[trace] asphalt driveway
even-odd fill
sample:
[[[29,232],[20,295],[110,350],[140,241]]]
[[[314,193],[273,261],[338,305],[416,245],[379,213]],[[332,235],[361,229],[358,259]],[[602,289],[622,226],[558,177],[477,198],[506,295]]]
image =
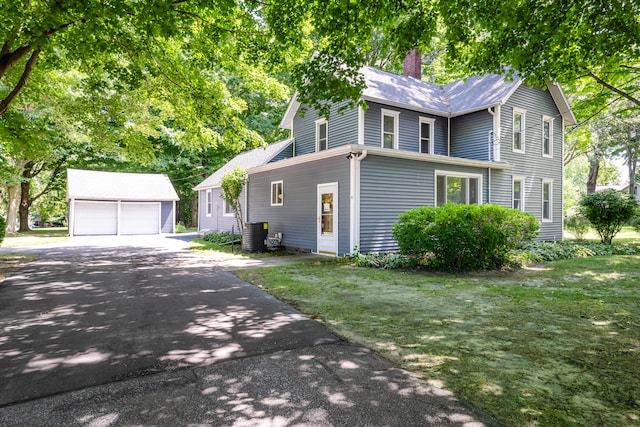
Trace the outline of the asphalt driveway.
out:
[[[39,257],[0,284],[0,425],[72,425],[93,426],[138,425],[482,425],[477,415],[437,387],[393,366],[370,352],[341,341],[316,322],[228,272],[191,254],[180,238],[127,238],[74,238],[68,243],[32,250]]]

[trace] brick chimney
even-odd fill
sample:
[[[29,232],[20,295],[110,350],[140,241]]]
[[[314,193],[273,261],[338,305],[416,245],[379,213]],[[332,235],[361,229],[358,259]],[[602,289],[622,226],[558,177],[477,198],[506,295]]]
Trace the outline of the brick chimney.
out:
[[[404,76],[413,77],[417,79],[417,80],[421,80],[421,72],[422,58],[421,54],[419,50],[414,48],[407,55],[404,60],[403,65],[403,72]]]

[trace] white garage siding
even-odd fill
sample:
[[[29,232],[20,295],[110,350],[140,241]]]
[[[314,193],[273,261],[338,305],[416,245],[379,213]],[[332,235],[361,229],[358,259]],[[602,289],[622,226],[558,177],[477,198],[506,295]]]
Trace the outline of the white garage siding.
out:
[[[73,231],[74,235],[113,235],[117,234],[117,202],[92,202],[76,201],[75,204],[73,223],[74,227]]]
[[[120,235],[145,234],[159,234],[160,230],[160,203],[139,203],[121,202],[120,225]]]

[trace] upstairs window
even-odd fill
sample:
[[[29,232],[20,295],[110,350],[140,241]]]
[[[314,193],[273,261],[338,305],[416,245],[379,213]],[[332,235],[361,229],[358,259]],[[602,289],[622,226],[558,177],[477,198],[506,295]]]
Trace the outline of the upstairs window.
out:
[[[420,117],[420,137],[420,153],[433,154],[434,134],[434,121],[436,120],[424,117]]]
[[[514,108],[513,115],[513,151],[518,152],[525,152],[525,111],[523,110]]]
[[[271,206],[283,206],[283,180],[277,181],[271,183]]]
[[[553,119],[549,117],[543,116],[542,129],[542,155],[546,157],[552,157],[553,147]]]
[[[388,110],[382,109],[382,140],[381,145],[383,148],[398,149],[398,124],[399,112]]]
[[[326,119],[320,119],[316,121],[316,151],[322,151],[328,149],[328,128]]]
[[[480,204],[480,196],[481,176],[475,175],[450,175],[436,172],[436,205],[441,206],[447,203],[464,204]]]
[[[552,181],[543,180],[542,185],[542,222],[552,222]]]

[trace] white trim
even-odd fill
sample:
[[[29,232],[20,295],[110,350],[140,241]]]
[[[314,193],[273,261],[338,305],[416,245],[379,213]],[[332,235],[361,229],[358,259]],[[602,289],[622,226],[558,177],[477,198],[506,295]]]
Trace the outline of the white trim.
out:
[[[565,168],[564,161],[561,161],[561,183],[560,187],[561,197],[561,209],[562,215],[560,215],[561,219],[562,238],[563,240],[564,224],[564,215],[565,197],[564,186]],[[565,120],[563,115],[561,118],[561,125],[560,146],[561,154],[560,158],[564,160],[564,142],[565,124]]]
[[[553,179],[542,179],[541,188],[541,221],[547,223],[553,222]],[[545,184],[549,184],[549,218],[544,219],[544,202],[545,204],[544,195],[544,190]]]
[[[381,143],[380,147],[384,149],[384,138],[385,134],[384,125],[384,119],[386,115],[393,118],[394,127],[393,132],[393,145],[392,149],[398,149],[399,121],[399,116],[401,112],[382,108],[381,111]]]
[[[493,130],[494,134],[493,147],[493,160],[499,162],[501,159],[501,105],[496,105],[494,110],[493,121]]]
[[[122,217],[121,213],[121,209],[122,201],[118,199],[117,203],[116,220],[116,235],[120,236],[121,232],[121,217]]]
[[[225,197],[221,197],[222,203],[222,213],[223,217],[232,217],[234,216],[233,207],[223,198]],[[228,204],[231,209],[231,213],[227,211],[227,206]]]
[[[206,217],[211,217],[213,212],[213,202],[212,191],[211,189],[207,189],[206,191],[205,189],[205,213]]]
[[[356,210],[358,205],[357,200],[358,189],[356,184],[358,171],[357,170],[359,163],[357,160],[357,156],[352,156],[349,160],[349,178],[350,182],[349,209],[349,250],[352,255],[355,248],[359,243],[357,239],[357,229]]]
[[[315,142],[316,140],[315,149],[316,152],[324,151],[329,149],[328,124],[326,118],[321,118],[315,121]],[[326,147],[322,151],[320,148],[320,126],[324,124],[325,126],[325,143]]]
[[[553,158],[553,130],[554,118],[544,115],[542,117],[541,140],[542,156],[548,158]],[[549,153],[545,155],[544,148],[544,131],[545,123],[549,123]]]
[[[547,81],[547,88],[553,99],[562,117],[563,121],[563,129],[567,126],[577,126],[577,120],[565,95],[562,89],[559,84],[553,82]]]
[[[270,186],[271,190],[270,199],[270,206],[283,206],[284,200],[284,191],[283,180],[278,180],[280,181],[272,181]],[[280,201],[275,203],[273,202],[274,198],[274,186],[276,186],[276,190],[278,184],[280,185],[281,199]]]
[[[364,129],[365,113],[364,109],[360,104],[358,107],[358,141],[357,141],[359,145],[364,145]]]
[[[175,233],[176,219],[176,203],[174,200],[172,203],[172,226],[171,233],[173,234]],[[199,219],[199,216],[198,217]]]
[[[513,152],[520,153],[525,153],[526,147],[525,148],[526,132],[526,110],[517,107],[513,107],[512,118],[512,124],[511,129],[512,139],[511,144]],[[516,150],[515,146],[515,133],[514,129],[515,125],[515,117],[517,114],[521,115],[520,132],[521,139],[520,142],[521,148]]]
[[[491,162],[438,155],[423,154],[412,151],[383,149],[379,147],[364,146],[355,144],[347,144],[317,153],[312,153],[298,156],[294,158],[289,158],[264,165],[254,167],[247,170],[249,174],[268,171],[290,166],[299,165],[314,161],[341,156],[345,156],[351,153],[360,153],[367,152],[372,155],[395,158],[443,164],[486,168],[490,167],[497,170],[503,170],[512,168],[514,166],[505,162]]]
[[[69,209],[68,228],[69,236],[72,237],[74,236],[75,222],[74,224],[75,218],[75,199],[70,197],[69,202],[70,202]]]
[[[419,149],[418,151],[424,154],[434,154],[434,133],[435,123],[436,119],[422,116],[420,116],[419,119]],[[429,135],[428,137],[429,141],[428,152],[426,153],[422,151],[422,138],[423,140],[422,131],[422,124],[424,123],[429,124]]]
[[[526,178],[525,176],[517,175],[512,175],[511,199],[511,208],[516,209],[514,206],[514,185],[515,181],[520,181],[521,183],[520,193],[521,193],[520,203],[521,203],[520,211],[525,212],[526,207],[525,202],[525,196]]]
[[[483,205],[483,175],[481,174],[466,173],[443,170],[434,170],[434,201],[433,205],[437,206],[438,197],[437,188],[437,180],[438,176],[452,177],[459,178],[471,178],[478,179],[478,189],[477,187],[478,195],[478,205]]]

